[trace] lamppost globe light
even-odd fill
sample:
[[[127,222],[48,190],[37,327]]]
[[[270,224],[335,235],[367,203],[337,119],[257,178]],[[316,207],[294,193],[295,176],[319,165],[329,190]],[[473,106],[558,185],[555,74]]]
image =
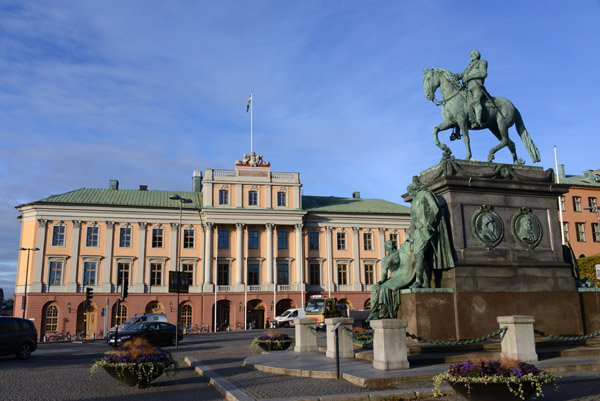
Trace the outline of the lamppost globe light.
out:
[[[174,194],[170,196],[169,199],[174,200],[179,200],[181,199],[180,195],[176,194]]]

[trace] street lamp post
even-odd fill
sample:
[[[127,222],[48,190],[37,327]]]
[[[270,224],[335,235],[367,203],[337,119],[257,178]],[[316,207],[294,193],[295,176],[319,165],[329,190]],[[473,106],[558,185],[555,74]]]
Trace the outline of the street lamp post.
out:
[[[177,349],[179,344],[178,338],[180,323],[179,302],[180,304],[180,255],[179,247],[180,233],[180,228],[182,224],[182,207],[183,203],[190,203],[194,202],[191,199],[183,198],[178,194],[174,194],[169,197],[171,200],[175,200],[179,201],[180,205],[179,210],[179,224],[177,230],[176,253],[176,261],[177,283],[177,288],[176,323],[175,344]]]
[[[22,309],[23,313],[22,317],[25,318],[26,314],[27,298],[28,274],[29,262],[30,252],[33,251],[39,251],[39,248],[35,247],[37,248],[20,248],[21,251],[27,251],[26,273],[25,278],[25,286],[23,299],[22,304]]]
[[[586,206],[585,208],[584,206],[584,210],[589,210],[596,213],[597,217],[597,229],[596,233],[597,237],[600,237],[600,216],[599,207],[597,206]],[[599,238],[596,239],[600,240]],[[594,234],[595,233],[591,234],[594,235]]]

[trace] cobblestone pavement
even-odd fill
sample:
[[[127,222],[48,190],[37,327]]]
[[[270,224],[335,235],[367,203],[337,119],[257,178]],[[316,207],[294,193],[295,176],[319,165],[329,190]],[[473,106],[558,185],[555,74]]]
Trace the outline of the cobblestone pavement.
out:
[[[176,376],[162,376],[156,380],[151,388],[140,389],[124,385],[116,381],[103,371],[98,371],[90,378],[89,369],[94,362],[102,357],[103,352],[109,349],[106,344],[100,342],[91,344],[41,344],[28,360],[17,360],[13,357],[0,357],[0,400],[20,401],[55,400],[152,400],[163,401],[172,399],[183,400],[223,400],[223,396],[203,378],[197,375],[182,362],[187,351],[185,346],[176,351],[173,347],[166,347],[180,363],[180,370]]]

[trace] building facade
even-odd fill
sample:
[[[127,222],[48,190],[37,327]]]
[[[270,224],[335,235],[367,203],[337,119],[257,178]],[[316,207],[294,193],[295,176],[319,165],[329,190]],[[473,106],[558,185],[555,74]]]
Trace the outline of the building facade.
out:
[[[42,338],[56,332],[75,334],[85,329],[89,336],[101,336],[118,321],[143,313],[166,313],[173,324],[179,309],[182,325],[209,326],[211,331],[221,327],[237,330],[249,327],[263,328],[277,315],[291,307],[302,307],[311,296],[334,296],[354,310],[369,307],[371,287],[379,278],[386,239],[402,244],[410,219],[408,207],[377,199],[362,199],[357,192],[350,198],[302,195],[299,173],[273,172],[269,163],[253,154],[236,163],[234,170],[208,169],[194,172],[191,192],[149,190],[145,185],[135,190],[119,188],[118,181],[111,180],[108,189],[84,188],[18,206],[22,226],[15,298],[15,315],[33,319]],[[177,270],[191,274],[189,292],[180,294],[178,309],[177,294],[169,292],[169,273]],[[116,303],[125,280],[130,293],[117,312]],[[84,316],[85,288],[93,288],[92,302]],[[176,193],[181,199],[171,199]]]
[[[566,175],[564,165],[560,165],[558,181],[562,184],[567,184],[571,185],[568,193],[560,199],[560,208],[562,216],[562,233],[565,241],[571,245],[576,257],[590,256],[600,253],[600,214],[597,210],[600,193],[600,170],[590,170],[584,171],[583,175]]]

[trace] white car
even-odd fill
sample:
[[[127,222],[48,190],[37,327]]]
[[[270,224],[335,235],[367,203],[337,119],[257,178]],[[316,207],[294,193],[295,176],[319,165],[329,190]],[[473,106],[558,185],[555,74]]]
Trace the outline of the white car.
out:
[[[285,311],[282,315],[275,318],[276,327],[294,327],[294,319],[305,318],[305,310],[302,308],[293,308]]]

